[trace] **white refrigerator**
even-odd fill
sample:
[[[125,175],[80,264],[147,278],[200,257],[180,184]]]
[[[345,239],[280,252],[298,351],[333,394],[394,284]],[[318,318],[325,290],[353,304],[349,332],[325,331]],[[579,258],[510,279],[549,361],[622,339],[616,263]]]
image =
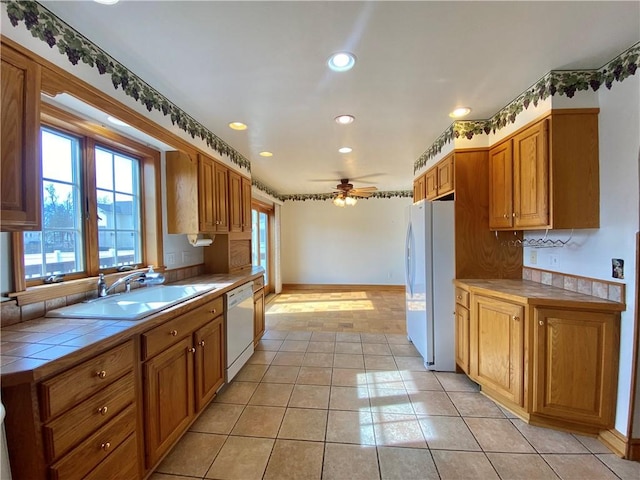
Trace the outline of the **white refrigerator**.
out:
[[[453,282],[455,269],[454,242],[454,201],[429,202],[424,200],[407,207],[407,229],[405,259],[406,285],[406,316],[407,336],[422,356],[427,370],[448,371],[455,371],[455,339],[454,288]]]

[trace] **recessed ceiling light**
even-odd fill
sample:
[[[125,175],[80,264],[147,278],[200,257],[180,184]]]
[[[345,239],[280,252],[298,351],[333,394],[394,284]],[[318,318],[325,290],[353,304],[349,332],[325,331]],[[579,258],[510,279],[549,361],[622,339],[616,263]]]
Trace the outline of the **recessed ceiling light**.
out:
[[[232,122],[228,124],[230,128],[236,130],[245,130],[247,129],[247,125],[241,122]]]
[[[467,115],[471,112],[471,109],[467,107],[458,107],[448,114],[452,118],[459,118],[463,117]]]
[[[334,71],[341,72],[347,71],[351,69],[355,64],[356,59],[352,53],[346,52],[340,52],[332,55],[327,62],[330,69]]]
[[[354,116],[350,115],[342,115],[335,117],[336,124],[337,123],[342,125],[346,125],[354,122],[355,118]]]
[[[115,125],[121,126],[124,127],[131,127],[128,124],[112,116],[108,116],[107,119],[107,121]]]
[[[119,0],[93,0],[97,3],[103,4],[106,5],[113,5],[119,2]]]
[[[273,155],[273,153],[268,151],[263,151],[258,153],[260,154],[259,155],[263,157],[272,157]]]
[[[350,147],[342,147],[337,151],[344,154],[352,152],[352,148]]]

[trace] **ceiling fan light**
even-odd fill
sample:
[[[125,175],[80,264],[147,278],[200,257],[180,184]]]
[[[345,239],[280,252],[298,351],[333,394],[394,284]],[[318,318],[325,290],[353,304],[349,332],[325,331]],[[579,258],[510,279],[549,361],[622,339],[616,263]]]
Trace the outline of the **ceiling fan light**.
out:
[[[345,198],[344,198],[341,196],[336,196],[333,200],[333,204],[336,206],[340,207],[344,207],[346,203]]]
[[[349,196],[347,196],[344,201],[347,206],[355,206],[357,202],[357,199],[353,197]]]

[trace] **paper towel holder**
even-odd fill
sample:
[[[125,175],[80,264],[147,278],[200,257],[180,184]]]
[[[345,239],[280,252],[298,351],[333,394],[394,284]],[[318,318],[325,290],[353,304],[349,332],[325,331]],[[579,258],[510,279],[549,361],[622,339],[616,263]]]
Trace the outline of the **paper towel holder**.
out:
[[[215,238],[215,234],[213,237],[204,236],[200,239],[198,234],[187,234],[187,238],[190,244],[195,247],[201,247],[210,246],[213,242]]]

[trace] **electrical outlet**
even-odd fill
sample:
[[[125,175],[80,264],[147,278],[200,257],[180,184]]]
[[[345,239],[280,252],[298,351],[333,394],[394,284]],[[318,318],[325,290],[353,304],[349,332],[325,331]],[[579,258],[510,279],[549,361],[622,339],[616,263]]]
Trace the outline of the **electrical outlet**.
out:
[[[558,267],[559,265],[559,259],[557,255],[553,254],[551,255],[549,255],[549,265],[552,267]]]
[[[537,263],[537,250],[533,249],[531,249],[529,253],[529,263],[532,265],[536,265]]]
[[[182,254],[182,262],[184,265],[188,265],[191,263],[192,259],[192,254],[189,252],[183,251]]]
[[[167,266],[169,266],[175,264],[175,254],[173,253],[167,253],[166,256],[166,262]]]

